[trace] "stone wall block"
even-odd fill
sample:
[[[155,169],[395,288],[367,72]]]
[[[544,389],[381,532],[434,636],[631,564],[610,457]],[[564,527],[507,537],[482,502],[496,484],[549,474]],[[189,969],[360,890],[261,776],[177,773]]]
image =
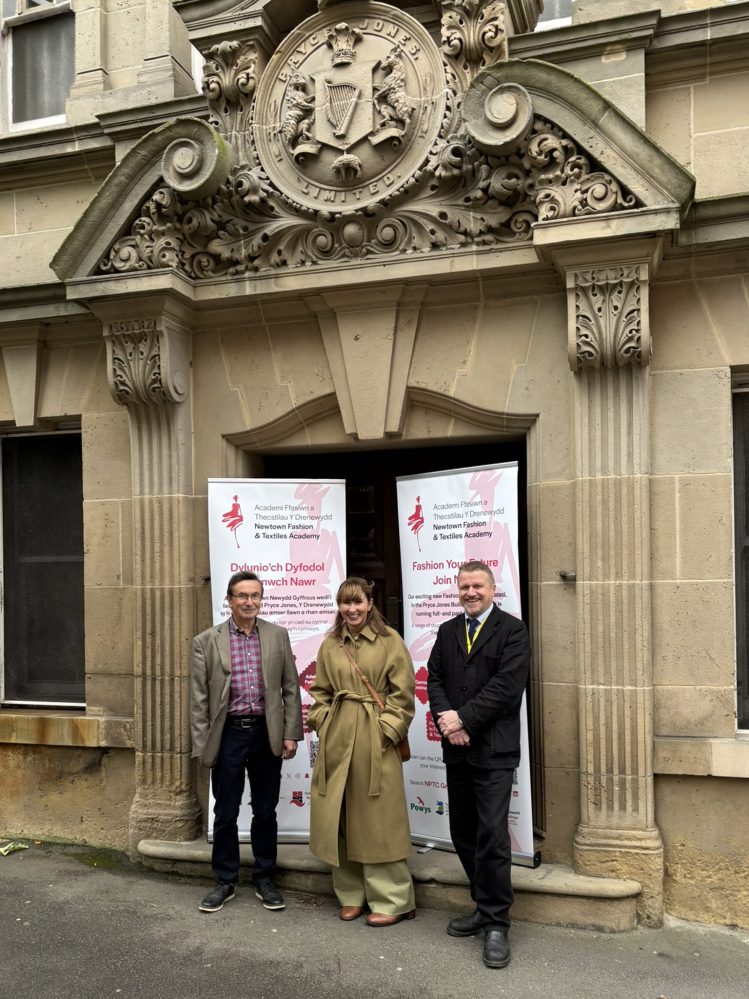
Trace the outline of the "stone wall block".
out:
[[[544,769],[544,779],[546,822],[546,833],[541,849],[543,862],[571,863],[573,858],[572,845],[580,814],[580,776],[577,768],[567,770],[547,763]]]
[[[665,899],[667,910],[678,918],[729,926],[749,926],[749,824],[745,821],[749,808],[749,790],[746,779],[714,779],[685,776],[681,777],[659,777],[656,785],[657,807],[665,845]]]
[[[695,85],[693,90],[694,112],[694,128],[697,133],[731,130],[742,127],[749,127],[749,71],[725,75],[712,75],[708,81]]]
[[[686,281],[666,283],[654,286],[651,295],[652,325],[654,329],[652,371],[667,371],[714,368],[724,365],[727,361],[723,345],[715,330],[714,323],[704,298],[695,283]]]
[[[74,183],[67,183],[16,191],[15,197],[16,213],[16,232],[21,233],[50,230],[67,229],[75,224],[96,193],[98,185],[92,181],[79,181]]]
[[[732,580],[734,568],[733,559],[733,525],[731,515],[733,500],[733,481],[730,475],[684,477],[678,480],[679,542],[679,557],[678,576],[682,579],[715,579]]]
[[[650,378],[652,420],[651,424],[652,470],[653,475],[679,475],[720,472],[731,473],[732,435],[731,386],[730,372],[725,368],[697,371],[654,372]]]
[[[735,738],[736,728],[735,703],[735,684],[724,686],[717,685],[687,686],[657,684],[654,688],[654,727],[656,735],[691,738],[707,737],[724,738]]]
[[[101,673],[92,673],[86,672],[85,682],[87,713],[94,715],[116,715],[129,717],[134,714],[133,699],[133,674]]]
[[[84,583],[86,587],[101,586],[110,588],[122,584],[122,556],[120,544],[122,529],[119,501],[85,501],[83,517],[84,525]]]
[[[687,86],[653,90],[646,95],[646,122],[648,135],[667,152],[686,168],[692,170],[692,88]]]
[[[576,608],[575,584],[559,582],[533,585],[531,590],[532,604],[537,608],[538,624],[538,633],[533,645],[533,657],[543,683],[554,682],[562,683],[577,682],[577,659],[575,634]]]
[[[746,335],[746,314],[749,307],[749,285],[746,277],[738,276],[716,278],[699,282],[698,287],[711,323],[721,343],[725,363],[732,366],[749,364],[749,339]]]
[[[127,817],[134,786],[132,752],[128,750],[50,746],[4,745],[3,750],[3,766],[0,770],[0,798],[3,802],[3,833],[13,838],[37,838],[76,843],[84,840],[106,848],[125,850],[128,843]]]
[[[735,678],[733,587],[731,579],[720,581],[704,581],[658,582],[653,584],[654,627],[653,632],[654,682],[661,686],[675,685],[720,686],[733,683]]]
[[[539,509],[538,534],[535,540],[539,553],[540,582],[557,582],[560,578],[559,574],[560,570],[574,571],[576,562],[575,523],[575,483],[565,482],[530,486],[528,490],[536,492]]]
[[[679,480],[674,476],[661,476],[650,478],[651,532],[650,539],[652,576],[654,580],[672,580],[677,577],[678,545],[677,485]]]
[[[132,470],[130,459],[130,435],[128,429],[127,414],[120,410],[113,413],[97,413],[83,416],[81,442],[83,453],[83,499],[91,501],[125,498],[132,496],[133,489]]]
[[[133,698],[132,679],[134,668],[133,632],[134,612],[133,592],[130,587],[103,586],[87,586],[85,592],[85,658],[87,671],[95,676],[129,675],[131,679],[130,701],[124,714],[129,717],[133,717]],[[92,700],[87,686],[86,691],[87,704],[91,705],[97,702]]]
[[[547,758],[554,761],[555,766],[565,769],[573,769],[579,764],[578,725],[577,721],[578,699],[578,691],[575,683],[551,683],[547,681],[543,686],[543,717],[544,751]]]
[[[698,179],[696,191],[697,198],[710,198],[743,193],[749,189],[749,162],[744,154],[749,140],[749,127],[741,127],[726,131],[717,131],[713,130],[694,134],[694,173]]]

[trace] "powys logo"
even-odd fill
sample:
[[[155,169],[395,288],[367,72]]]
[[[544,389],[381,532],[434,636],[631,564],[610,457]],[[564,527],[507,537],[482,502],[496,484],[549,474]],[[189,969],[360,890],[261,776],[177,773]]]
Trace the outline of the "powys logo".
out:
[[[426,805],[423,799],[417,795],[416,802],[410,802],[410,810],[422,814],[431,814],[432,808]]]

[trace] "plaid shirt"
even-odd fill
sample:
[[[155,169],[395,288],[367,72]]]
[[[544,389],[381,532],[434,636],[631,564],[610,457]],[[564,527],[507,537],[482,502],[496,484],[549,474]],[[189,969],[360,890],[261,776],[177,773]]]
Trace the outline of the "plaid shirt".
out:
[[[231,668],[231,682],[228,709],[229,715],[246,715],[250,714],[261,715],[265,713],[264,690],[261,665],[261,650],[257,627],[248,636],[238,629],[230,616],[229,625]]]

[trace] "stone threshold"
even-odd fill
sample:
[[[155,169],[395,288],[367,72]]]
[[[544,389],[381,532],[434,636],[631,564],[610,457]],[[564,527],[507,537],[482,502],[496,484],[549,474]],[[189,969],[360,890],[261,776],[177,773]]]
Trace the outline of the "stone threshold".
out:
[[[515,897],[512,912],[513,919],[543,924],[621,933],[637,926],[636,902],[641,890],[640,883],[630,880],[592,877],[575,874],[570,867],[559,864],[541,864],[536,870],[513,865],[512,878]],[[457,856],[451,852],[414,846],[408,861],[415,885],[417,906],[457,913],[470,910],[471,904],[466,878]],[[211,879],[210,859],[211,847],[204,838],[187,842],[143,840],[137,845],[141,861],[148,869]],[[333,894],[329,866],[316,858],[305,843],[280,844],[278,850],[277,883],[288,890],[329,896]],[[240,846],[240,864],[245,869],[252,865],[251,847],[243,842]]]

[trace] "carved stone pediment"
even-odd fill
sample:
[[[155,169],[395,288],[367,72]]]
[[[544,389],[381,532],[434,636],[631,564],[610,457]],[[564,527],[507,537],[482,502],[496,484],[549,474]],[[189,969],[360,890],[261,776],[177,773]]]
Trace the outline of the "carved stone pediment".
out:
[[[110,246],[101,246],[95,273],[115,274],[171,268],[194,280],[443,251],[471,253],[534,242],[535,227],[666,205],[682,208],[691,195],[691,179],[600,95],[562,69],[541,62],[505,60],[506,4],[498,1],[438,0],[442,19],[441,41],[406,11],[385,3],[348,0],[325,5],[286,36],[267,63],[253,39],[222,41],[208,51],[203,88],[209,104],[213,138],[164,152],[160,180],[131,207],[131,222]],[[87,211],[87,217],[105,213],[111,177]],[[232,154],[205,164],[221,140]],[[75,232],[58,260],[74,261]],[[117,170],[127,171],[138,145]],[[79,258],[92,260],[89,246]]]

